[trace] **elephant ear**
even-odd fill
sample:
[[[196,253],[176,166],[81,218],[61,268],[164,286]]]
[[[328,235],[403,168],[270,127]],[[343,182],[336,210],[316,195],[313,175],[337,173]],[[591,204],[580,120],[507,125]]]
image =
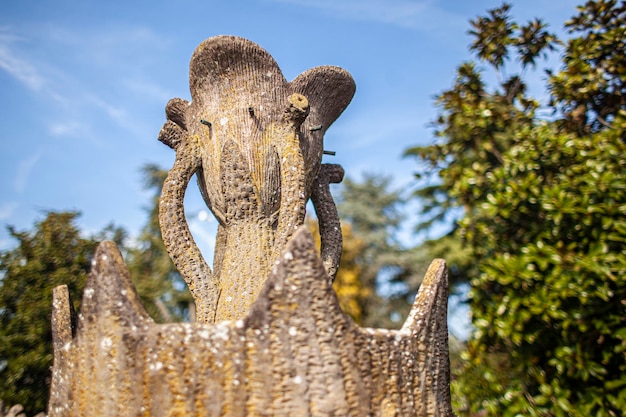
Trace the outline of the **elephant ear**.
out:
[[[293,92],[302,94],[308,99],[310,107],[309,115],[301,127],[301,145],[306,166],[307,177],[306,184],[309,193],[313,183],[318,174],[324,148],[323,137],[327,129],[339,116],[345,109],[353,98],[356,88],[355,82],[349,72],[339,67],[333,66],[320,66],[305,71],[288,84]]]
[[[307,97],[310,106],[309,123],[315,126],[322,126],[322,131],[326,130],[339,116],[345,109],[353,98],[356,88],[355,82],[349,72],[339,67],[333,66],[320,66],[308,70],[296,77],[290,84],[293,92],[297,92]]]

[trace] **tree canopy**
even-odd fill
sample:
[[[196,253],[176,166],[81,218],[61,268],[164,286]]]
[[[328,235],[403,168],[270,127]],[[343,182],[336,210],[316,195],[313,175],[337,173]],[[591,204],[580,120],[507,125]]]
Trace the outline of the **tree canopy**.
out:
[[[125,259],[130,273],[144,306],[150,315],[158,322],[169,322],[185,320],[193,320],[194,309],[191,295],[180,274],[169,257],[162,239],[158,218],[160,193],[168,172],[153,164],[149,164],[142,167],[142,172],[145,189],[153,193],[146,210],[148,218],[135,244],[131,246],[125,244]]]
[[[29,231],[18,231],[9,226],[10,233],[17,241],[16,248],[0,252],[0,400],[9,405],[21,404],[28,416],[46,409],[52,362],[52,340],[50,319],[52,304],[52,290],[59,285],[67,285],[75,308],[80,309],[83,290],[96,246],[103,240],[114,240],[123,253],[132,278],[142,302],[151,316],[158,322],[181,320],[189,317],[192,304],[190,295],[168,256],[161,240],[158,224],[158,198],[165,172],[152,165],[143,168],[145,188],[155,192],[148,208],[148,218],[145,226],[133,245],[127,244],[128,234],[124,229],[110,225],[96,235],[85,237],[76,224],[78,212],[50,212]]]
[[[472,50],[477,61],[460,64],[453,87],[436,98],[441,113],[435,123],[438,143],[406,150],[423,164],[422,173],[434,172],[438,177],[417,192],[425,202],[426,228],[454,210],[456,222],[452,233],[443,239],[457,239],[472,253],[466,274],[471,283],[470,300],[474,331],[466,349],[464,370],[457,370],[453,396],[460,414],[485,413],[501,416],[530,415],[574,415],[619,416],[626,411],[626,207],[626,57],[626,2],[603,0],[586,2],[566,25],[571,36],[565,43],[557,39],[538,18],[520,26],[510,16],[511,6],[504,4],[471,22]],[[523,75],[559,44],[563,67],[549,75],[546,92],[551,101],[545,106],[528,94]],[[491,88],[479,67],[494,71],[498,83]],[[518,73],[504,73],[518,67]]]
[[[33,231],[20,231],[10,228],[10,233],[18,242],[16,249],[0,253],[0,399],[9,404],[22,404],[29,415],[46,409],[52,361],[52,339],[50,317],[52,302],[52,291],[55,286],[64,284],[68,286],[74,305],[79,309],[82,292],[91,263],[91,258],[97,243],[94,239],[81,237],[75,221],[78,214],[74,212],[58,213],[51,212],[42,220],[36,223]]]
[[[359,252],[354,255],[354,262],[359,268],[360,285],[368,292],[362,303],[362,324],[369,327],[395,328],[400,326],[407,315],[417,290],[430,261],[422,251],[416,251],[402,242],[399,235],[407,219],[407,215],[404,210],[404,200],[399,191],[392,189],[391,178],[367,173],[359,183],[348,178],[343,181],[338,198],[338,211],[342,222],[361,241]]]

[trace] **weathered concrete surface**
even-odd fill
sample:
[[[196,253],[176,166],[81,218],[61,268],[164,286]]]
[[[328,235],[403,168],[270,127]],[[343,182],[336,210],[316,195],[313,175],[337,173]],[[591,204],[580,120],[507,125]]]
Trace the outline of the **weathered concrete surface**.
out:
[[[355,90],[349,73],[337,67],[314,67],[287,83],[271,56],[256,44],[241,38],[222,36],[204,41],[193,55],[190,67],[191,102],[173,98],[166,108],[167,121],[158,138],[177,151],[174,165],[165,181],[160,204],[160,223],[167,250],[188,284],[195,299],[198,323],[156,325],[141,305],[119,251],[111,241],[99,245],[84,293],[79,318],[75,316],[66,287],[55,288],[52,318],[54,364],[48,415],[52,416],[452,416],[450,404],[447,318],[447,275],[444,261],[433,261],[402,330],[359,329],[341,310],[331,284],[341,256],[342,235],[337,213],[328,184],[342,181],[343,169],[337,165],[321,164],[324,132],[348,104]],[[195,244],[184,216],[183,199],[192,175],[198,174],[201,193],[219,222],[214,268],[210,269]],[[311,197],[320,221],[321,259],[304,224],[305,204]]]
[[[450,405],[447,330],[447,275],[444,261],[435,260],[429,268],[410,314],[401,331],[361,329],[343,314],[309,232],[302,228],[289,241],[250,312],[243,319],[212,324],[154,324],[140,304],[120,254],[114,244],[105,241],[98,249],[85,291],[75,336],[71,336],[71,309],[66,290],[55,290],[53,323],[55,355],[49,416],[408,416],[452,416]]]
[[[313,202],[319,217],[331,232],[322,235],[325,263],[330,277],[336,272],[341,252],[341,231],[333,228],[338,221],[327,183],[342,181],[333,167],[322,168],[323,134],[350,102],[355,90],[354,80],[346,70],[331,66],[316,67],[287,82],[272,56],[253,42],[233,36],[218,36],[205,41],[194,52],[190,65],[191,102],[176,98],[169,102],[166,109],[167,121],[159,135],[161,141],[176,150],[176,159],[164,186],[161,200],[160,220],[164,241],[172,259],[188,284],[196,303],[196,321],[208,323],[221,320],[242,318],[258,295],[275,261],[290,237],[304,221],[306,204],[313,192]],[[186,188],[194,173],[198,175],[199,187],[206,203],[220,223],[213,271],[206,263],[190,234],[184,214],[183,201]]]

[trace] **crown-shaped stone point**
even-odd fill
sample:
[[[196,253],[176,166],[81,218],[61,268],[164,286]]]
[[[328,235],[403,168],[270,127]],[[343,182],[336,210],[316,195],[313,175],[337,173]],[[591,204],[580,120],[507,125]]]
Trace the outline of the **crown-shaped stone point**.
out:
[[[212,324],[192,323],[156,324],[149,317],[139,301],[120,253],[112,242],[99,245],[83,296],[81,311],[73,337],[70,320],[57,320],[53,328],[55,352],[49,416],[165,416],[169,415],[242,416],[265,415],[314,416],[345,415],[452,416],[450,407],[446,320],[447,300],[447,275],[444,261],[436,260],[430,266],[410,314],[401,330],[365,329],[356,325],[342,312],[310,233],[303,226],[289,241],[251,310],[241,319]],[[61,287],[55,291],[54,317],[71,317],[68,293]]]

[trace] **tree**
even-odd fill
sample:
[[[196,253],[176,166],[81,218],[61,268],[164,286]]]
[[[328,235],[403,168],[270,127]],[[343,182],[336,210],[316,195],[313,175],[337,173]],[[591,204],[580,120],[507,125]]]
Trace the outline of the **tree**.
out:
[[[534,412],[538,414],[621,415],[626,408],[626,321],[624,301],[626,297],[626,222],[624,214],[626,203],[626,149],[621,140],[622,133],[610,130],[584,137],[562,133],[547,124],[524,132],[525,141],[516,145],[504,155],[504,163],[489,179],[493,192],[471,219],[463,219],[463,230],[472,230],[472,242],[481,242],[481,250],[474,251],[482,261],[481,275],[472,281],[472,309],[476,331],[470,347],[473,360],[488,356],[490,349],[508,353],[509,363],[519,377],[519,384],[506,387],[505,396],[489,401],[490,406],[498,415],[502,409],[510,414]]]
[[[420,202],[422,220],[418,226],[418,231],[430,229],[435,225],[452,224],[450,231],[439,239],[428,243],[440,248],[440,256],[452,260],[451,279],[453,283],[467,281],[478,272],[467,256],[457,256],[459,243],[455,236],[456,222],[461,216],[469,214],[489,192],[484,180],[491,171],[502,164],[502,154],[511,146],[516,130],[521,126],[532,125],[539,103],[526,95],[527,87],[523,79],[523,73],[536,65],[536,60],[555,47],[556,37],[547,31],[544,22],[536,19],[521,27],[509,19],[510,5],[505,4],[500,7],[489,11],[487,17],[480,17],[470,23],[474,29],[469,32],[476,38],[469,49],[476,52],[480,60],[492,66],[500,83],[499,88],[494,91],[489,90],[475,62],[465,62],[459,66],[453,88],[442,93],[436,98],[436,105],[442,110],[434,123],[435,134],[441,141],[428,146],[408,148],[404,155],[414,157],[423,164],[416,178],[428,177],[427,185],[417,189],[415,195]],[[516,53],[521,66],[521,73],[505,74],[512,51]]]
[[[365,245],[363,240],[353,233],[351,225],[344,222],[341,226],[343,238],[343,245],[340,263],[333,285],[342,310],[358,324],[362,323],[364,318],[363,313],[367,301],[372,295],[374,289],[364,286],[361,277],[362,268],[358,261],[358,258]],[[318,250],[321,245],[321,241],[319,233],[319,225],[316,219],[307,217],[306,224],[316,240]]]
[[[148,219],[138,238],[136,245],[126,249],[125,258],[132,278],[143,304],[150,315],[158,322],[168,322],[193,319],[193,303],[191,295],[178,271],[169,257],[162,239],[158,218],[159,208],[159,198],[163,183],[168,172],[151,163],[142,168],[144,179],[144,188],[153,192],[150,204],[147,209]]]
[[[362,303],[363,325],[373,327],[383,327],[390,328],[399,326],[408,313],[413,299],[428,264],[424,254],[412,250],[401,243],[398,234],[406,219],[402,211],[403,200],[398,190],[390,190],[391,178],[368,174],[364,176],[363,182],[358,183],[349,179],[344,180],[338,201],[338,210],[342,223],[349,226],[351,230],[362,242],[362,248],[353,261],[359,266],[361,286],[371,290]]]
[[[91,260],[97,244],[104,240],[114,240],[125,255],[132,280],[144,305],[151,316],[158,321],[171,321],[189,317],[190,295],[168,256],[161,240],[158,222],[158,196],[166,173],[151,164],[144,168],[147,189],[156,189],[149,210],[148,221],[137,241],[136,246],[131,247],[126,244],[127,232],[122,228],[110,225],[92,237],[83,237],[75,223],[78,212],[48,212],[44,220],[35,223],[33,231],[19,232],[9,226],[10,233],[18,242],[17,248],[0,253],[0,400],[7,404],[22,404],[27,414],[45,410],[49,388],[52,359],[52,343],[50,317],[52,302],[52,289],[58,285],[67,285],[75,308],[79,310],[83,289],[91,264]]]
[[[576,132],[581,135],[619,127],[614,125],[616,121],[623,120],[626,103],[626,26],[624,22],[626,11],[626,2],[614,0],[589,1],[583,6],[579,7],[579,14],[573,17],[566,25],[570,33],[579,35],[569,39],[564,59],[564,68],[549,79],[552,104],[565,116],[561,122],[567,130]]]
[[[74,212],[57,213],[49,212],[44,219],[36,224],[32,232],[20,232],[10,227],[11,236],[19,241],[17,248],[0,254],[0,399],[8,404],[22,404],[27,414],[33,414],[46,409],[52,361],[52,352],[50,314],[52,303],[52,291],[55,286],[63,284],[68,285],[74,306],[80,307],[80,299],[89,269],[96,244],[95,240],[81,237],[75,222],[78,214]]]
[[[573,35],[563,53],[563,69],[549,78],[553,116],[542,120],[538,102],[526,96],[523,71],[535,65],[536,59],[556,45],[556,38],[547,32],[539,19],[521,27],[510,20],[508,4],[488,12],[488,16],[472,21],[474,41],[471,47],[481,62],[500,74],[496,90],[487,88],[475,63],[462,64],[454,88],[438,96],[442,112],[436,123],[441,142],[429,147],[410,149],[407,153],[418,157],[436,170],[440,181],[420,191],[431,204],[435,220],[456,206],[458,215],[453,237],[461,238],[472,254],[471,306],[475,331],[465,353],[466,367],[454,385],[459,412],[475,413],[487,411],[490,415],[623,415],[626,408],[626,317],[623,301],[626,297],[626,220],[626,148],[624,144],[626,118],[624,56],[626,3],[606,0],[586,3],[566,26]],[[522,74],[502,78],[502,69],[516,56],[522,70]]]

